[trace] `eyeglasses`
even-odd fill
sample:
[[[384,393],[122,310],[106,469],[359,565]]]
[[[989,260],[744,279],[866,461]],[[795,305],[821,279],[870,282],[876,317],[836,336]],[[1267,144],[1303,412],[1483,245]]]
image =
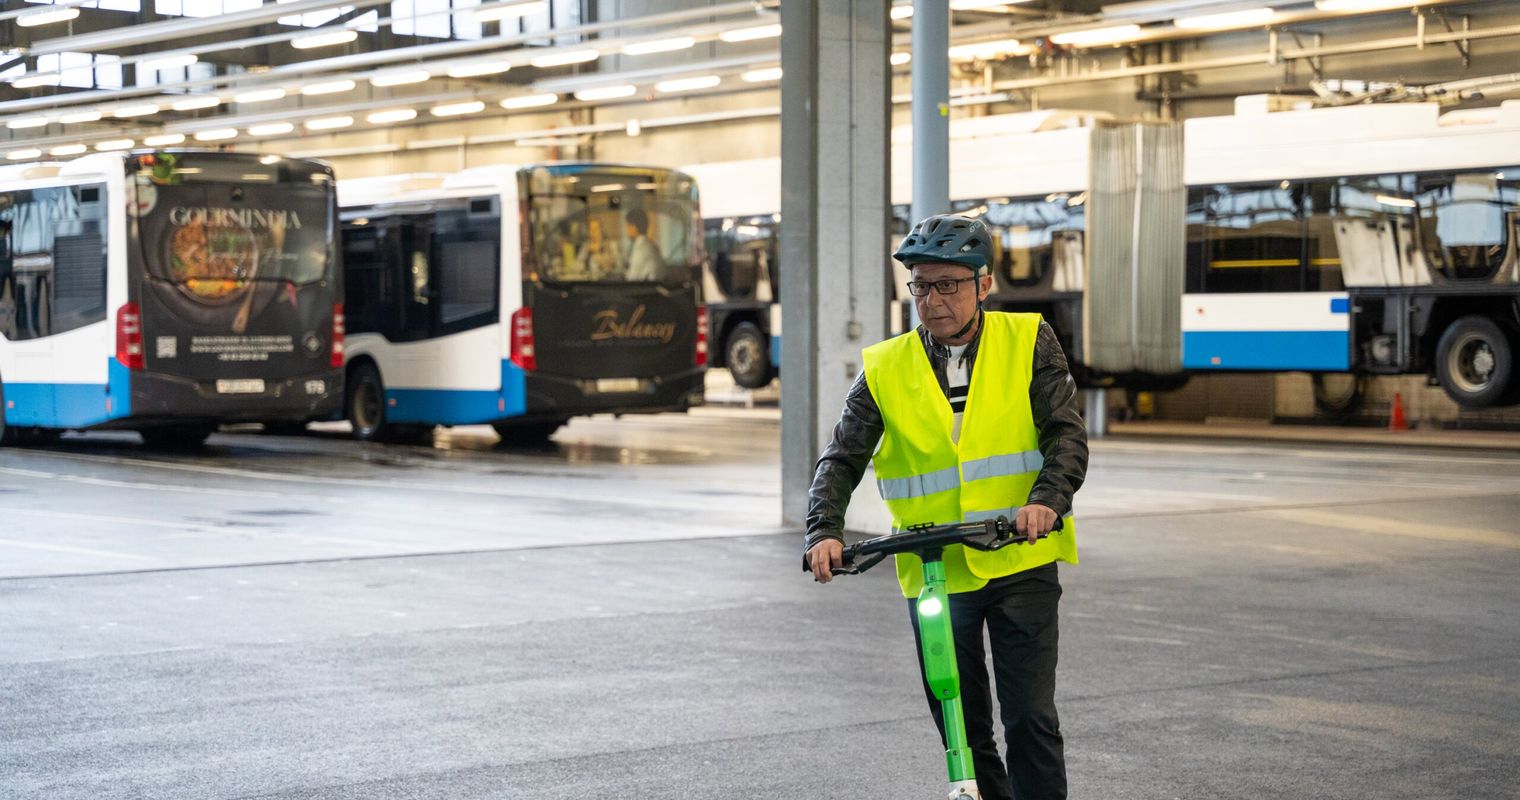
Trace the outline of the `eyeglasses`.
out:
[[[911,294],[916,297],[928,296],[931,285],[939,295],[950,295],[958,292],[959,283],[975,281],[975,277],[970,278],[946,279],[929,282],[925,281],[910,281],[906,284]]]

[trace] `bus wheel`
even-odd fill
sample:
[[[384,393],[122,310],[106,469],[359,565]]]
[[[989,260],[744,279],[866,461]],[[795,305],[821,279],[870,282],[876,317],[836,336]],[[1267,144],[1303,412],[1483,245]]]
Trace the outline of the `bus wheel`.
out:
[[[501,437],[501,446],[545,446],[553,434],[569,420],[563,419],[553,419],[528,422],[498,422],[491,425]]]
[[[726,363],[736,384],[745,388],[756,389],[768,385],[773,377],[768,350],[768,345],[757,325],[744,321],[735,327],[726,343]]]
[[[1485,408],[1499,401],[1510,383],[1513,367],[1513,356],[1510,342],[1500,327],[1490,318],[1478,314],[1459,318],[1446,329],[1437,345],[1437,378],[1448,395],[1464,408]]]
[[[385,394],[378,369],[372,364],[366,362],[356,366],[348,377],[346,384],[345,415],[351,423],[355,438],[365,441],[381,441],[385,428]]]
[[[207,438],[215,430],[215,426],[207,425],[175,425],[161,427],[149,428],[139,431],[146,447],[157,450],[180,451],[196,450],[204,446]]]

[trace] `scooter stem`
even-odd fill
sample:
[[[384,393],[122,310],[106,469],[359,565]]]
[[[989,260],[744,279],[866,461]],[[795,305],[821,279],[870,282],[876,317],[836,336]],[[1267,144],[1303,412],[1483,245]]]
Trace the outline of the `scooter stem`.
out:
[[[941,700],[947,748],[946,757],[950,789],[949,800],[977,800],[980,796],[976,786],[973,761],[967,742],[960,693],[959,675],[954,643],[945,572],[941,550],[934,549],[921,552],[923,566],[923,585],[916,606],[918,617],[926,682],[934,696]]]

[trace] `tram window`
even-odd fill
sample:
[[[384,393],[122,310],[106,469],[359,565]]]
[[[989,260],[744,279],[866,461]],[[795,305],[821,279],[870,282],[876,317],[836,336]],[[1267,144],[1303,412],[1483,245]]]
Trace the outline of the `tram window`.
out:
[[[54,266],[53,333],[61,333],[106,320],[106,254],[99,230],[86,230],[77,234],[56,236],[54,248]],[[87,228],[99,228],[92,221]]]
[[[46,188],[0,193],[0,229],[6,238],[0,276],[5,282],[0,288],[0,322],[7,321],[7,339],[22,340],[39,338],[53,333],[54,225],[65,217],[63,199],[71,193],[66,188]]]
[[[1207,190],[1202,198],[1206,241],[1204,249],[1204,291],[1214,293],[1251,292],[1289,292],[1301,290],[1303,285],[1303,223],[1301,209],[1301,188],[1285,182],[1253,186],[1217,186]]]
[[[993,234],[993,268],[1001,281],[1014,286],[1040,285],[1052,271],[1073,267],[1080,271],[1081,263],[1071,264],[1082,258],[1086,194],[1058,192],[1040,198],[980,202],[964,212],[982,218]]]
[[[1471,173],[1418,176],[1415,197],[1417,211],[1419,243],[1432,267],[1454,280],[1487,280],[1503,266],[1508,253],[1510,232],[1517,203],[1517,174],[1505,179],[1503,170]]]
[[[1343,253],[1337,234],[1335,221],[1338,217],[1334,201],[1337,185],[1328,181],[1314,181],[1303,185],[1305,231],[1304,258],[1306,262],[1304,286],[1305,291],[1341,291],[1346,286],[1342,268],[1342,258],[1358,258],[1356,243],[1348,242],[1349,252]]]
[[[1186,216],[1185,293],[1200,293],[1204,291],[1205,275],[1208,267],[1207,250],[1207,206],[1210,189],[1189,188],[1188,193],[1188,202]]]

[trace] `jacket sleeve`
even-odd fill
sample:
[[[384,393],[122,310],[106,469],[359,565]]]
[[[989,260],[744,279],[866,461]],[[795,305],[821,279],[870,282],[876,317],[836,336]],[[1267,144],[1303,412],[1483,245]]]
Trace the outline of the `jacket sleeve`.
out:
[[[1047,506],[1063,517],[1072,511],[1072,497],[1084,482],[1088,459],[1088,449],[1084,422],[1079,405],[1076,386],[1058,339],[1051,327],[1042,321],[1036,338],[1034,374],[1030,387],[1030,401],[1044,464],[1030,492],[1028,501]]]
[[[842,539],[846,511],[852,494],[860,482],[883,433],[884,425],[880,411],[861,371],[847,394],[845,405],[831,439],[817,462],[814,479],[810,488],[804,552],[823,538]]]

